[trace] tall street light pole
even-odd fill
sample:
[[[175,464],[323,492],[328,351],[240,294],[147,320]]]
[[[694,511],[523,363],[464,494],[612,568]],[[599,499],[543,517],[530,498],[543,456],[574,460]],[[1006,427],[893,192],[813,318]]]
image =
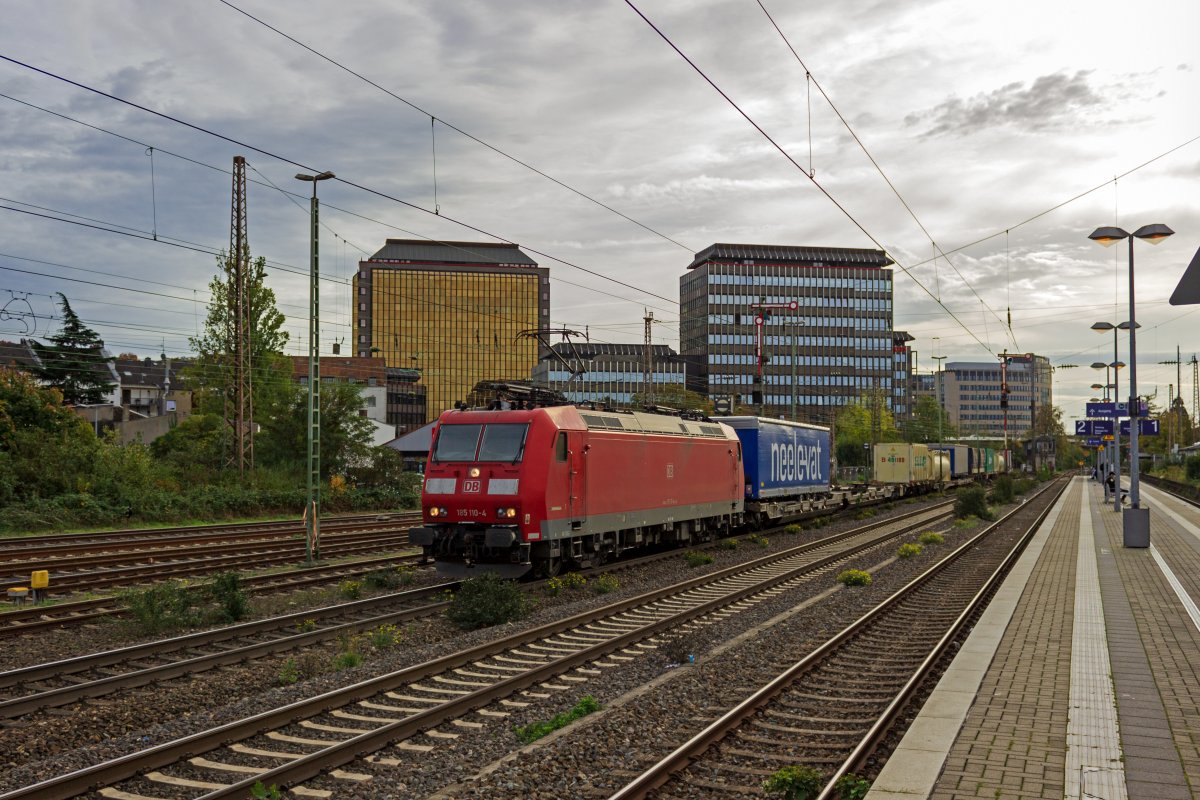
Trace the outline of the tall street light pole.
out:
[[[1138,450],[1139,438],[1138,418],[1140,409],[1137,398],[1136,375],[1136,329],[1135,300],[1134,239],[1139,238],[1155,245],[1175,232],[1164,224],[1149,224],[1141,227],[1131,234],[1118,227],[1099,227],[1088,237],[1107,247],[1122,239],[1129,239],[1129,289],[1130,381],[1129,401],[1131,466],[1130,471],[1131,487],[1130,491],[1131,507],[1123,513],[1123,544],[1127,547],[1149,547],[1149,511],[1140,507]]]
[[[307,412],[307,497],[305,513],[306,541],[306,564],[320,558],[319,529],[320,492],[319,332],[319,209],[317,195],[317,185],[319,181],[335,178],[334,173],[327,171],[316,175],[297,174],[295,179],[312,182],[313,188],[310,207],[310,275],[309,310],[309,362]]]

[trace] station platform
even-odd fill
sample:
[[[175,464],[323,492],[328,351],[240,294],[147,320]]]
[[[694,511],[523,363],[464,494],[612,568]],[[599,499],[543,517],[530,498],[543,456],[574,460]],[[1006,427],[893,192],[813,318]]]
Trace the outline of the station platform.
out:
[[[1124,548],[1121,515],[1103,502],[1103,486],[1082,475],[1072,480],[867,794],[867,800],[1057,798],[1112,800],[1183,800],[1200,796],[1200,550],[1200,510],[1141,482],[1141,505],[1150,509],[1150,548]]]

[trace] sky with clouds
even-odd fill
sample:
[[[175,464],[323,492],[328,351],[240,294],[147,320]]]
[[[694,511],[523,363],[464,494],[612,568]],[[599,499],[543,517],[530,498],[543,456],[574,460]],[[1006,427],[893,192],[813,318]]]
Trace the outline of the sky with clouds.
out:
[[[1067,417],[1078,415],[1097,375],[1087,365],[1111,357],[1112,338],[1088,330],[1093,321],[1129,319],[1126,246],[1104,250],[1085,238],[1097,225],[1165,223],[1178,233],[1157,247],[1136,247],[1139,384],[1165,402],[1177,343],[1185,361],[1200,350],[1200,306],[1170,306],[1167,300],[1200,243],[1200,60],[1195,47],[1200,3],[1172,0],[1140,13],[1127,3],[790,2],[758,0],[357,1],[293,3],[223,0],[8,0],[0,41],[0,163],[0,338],[43,337],[57,329],[57,291],[120,353],[183,355],[203,320],[217,251],[229,246],[230,163],[236,154],[249,161],[249,235],[253,254],[265,256],[295,354],[307,353],[308,185],[292,177],[303,168],[334,171],[340,180],[322,182],[322,344],[352,341],[350,279],[358,262],[390,237],[517,242],[552,275],[552,320],[606,341],[639,341],[644,307],[656,313],[656,341],[678,346],[678,280],[695,253],[716,241],[885,248],[897,262],[895,325],[915,335],[920,368],[933,369],[932,355],[987,361],[1004,350],[1045,354],[1057,365],[1083,365],[1055,373],[1055,397]],[[68,81],[118,97],[174,120],[113,100]]]

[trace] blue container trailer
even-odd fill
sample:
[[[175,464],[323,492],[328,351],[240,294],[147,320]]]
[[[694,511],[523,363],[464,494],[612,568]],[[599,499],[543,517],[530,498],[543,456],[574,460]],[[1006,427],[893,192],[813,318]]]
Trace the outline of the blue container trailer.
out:
[[[775,500],[825,494],[830,491],[830,471],[831,453],[829,428],[783,420],[752,417],[724,417],[720,421],[734,429],[742,445],[747,500]]]

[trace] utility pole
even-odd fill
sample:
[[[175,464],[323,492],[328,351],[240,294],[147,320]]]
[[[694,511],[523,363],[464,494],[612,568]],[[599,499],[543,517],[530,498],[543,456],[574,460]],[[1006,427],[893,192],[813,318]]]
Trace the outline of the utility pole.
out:
[[[231,337],[232,351],[227,356],[233,363],[233,397],[226,396],[226,418],[233,428],[235,445],[233,459],[236,463],[240,474],[244,475],[247,466],[254,469],[251,338],[251,317],[248,286],[250,263],[248,244],[245,159],[236,155],[233,159],[230,242],[227,264],[229,316],[232,323]]]
[[[317,194],[318,181],[334,178],[334,173],[327,171],[316,175],[296,174],[296,179],[313,183],[310,207],[310,271],[309,294],[309,366],[307,408],[307,496],[304,518],[306,526],[306,563],[311,564],[320,557],[320,403],[319,326],[319,204]]]

